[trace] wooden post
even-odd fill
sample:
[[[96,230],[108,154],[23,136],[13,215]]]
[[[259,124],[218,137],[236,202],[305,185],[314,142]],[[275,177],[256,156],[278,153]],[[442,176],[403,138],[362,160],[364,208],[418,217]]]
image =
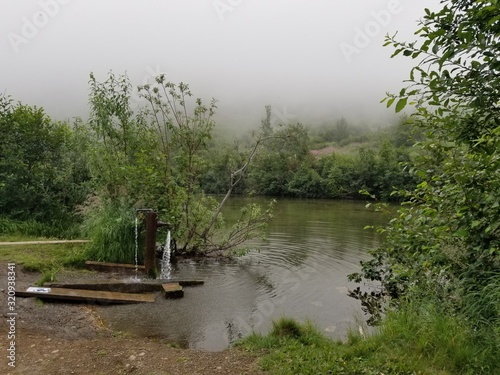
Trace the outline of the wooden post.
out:
[[[157,214],[154,212],[146,212],[146,235],[145,258],[145,270],[146,276],[152,278],[156,278],[157,276],[156,261],[155,257],[156,251],[156,241],[157,219]]]

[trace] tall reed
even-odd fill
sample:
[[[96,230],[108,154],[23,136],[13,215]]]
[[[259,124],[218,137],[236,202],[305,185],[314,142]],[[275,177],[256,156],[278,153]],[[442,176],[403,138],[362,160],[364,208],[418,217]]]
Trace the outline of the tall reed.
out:
[[[125,204],[114,202],[91,207],[86,213],[83,225],[83,231],[88,236],[91,241],[87,249],[87,256],[90,260],[120,263],[128,263],[133,264],[135,261],[135,223],[134,210]],[[138,262],[143,263],[143,251],[139,250],[138,255]]]

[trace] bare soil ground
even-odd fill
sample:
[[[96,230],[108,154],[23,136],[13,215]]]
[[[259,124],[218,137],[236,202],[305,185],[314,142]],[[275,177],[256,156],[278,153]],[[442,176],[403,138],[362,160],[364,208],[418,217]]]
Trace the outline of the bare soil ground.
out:
[[[258,368],[256,356],[234,347],[221,352],[208,352],[196,350],[175,348],[161,340],[144,337],[134,337],[106,329],[93,306],[78,304],[41,302],[33,298],[16,298],[15,348],[15,368],[9,366],[8,352],[10,341],[7,336],[9,329],[7,310],[7,263],[0,263],[0,310],[2,314],[0,322],[0,374],[54,375],[59,374],[121,374],[168,375],[225,374],[229,375],[246,374],[265,374]],[[23,290],[40,279],[40,274],[23,271],[19,265],[16,269],[16,290]],[[60,276],[60,281],[69,278],[74,280],[75,276],[89,277],[74,271]]]

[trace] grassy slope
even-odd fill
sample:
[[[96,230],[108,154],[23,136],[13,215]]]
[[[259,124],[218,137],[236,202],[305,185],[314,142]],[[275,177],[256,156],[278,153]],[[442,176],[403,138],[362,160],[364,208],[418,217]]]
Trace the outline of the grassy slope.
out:
[[[85,262],[84,251],[85,244],[80,244],[70,243],[68,244],[56,244],[16,245],[0,246],[0,262],[14,262],[29,271],[40,272],[43,274],[41,283],[49,279],[54,278],[55,274],[64,267],[83,267]],[[0,236],[0,242],[25,241],[37,241],[44,239],[40,237],[31,237],[16,235]]]
[[[335,342],[323,336],[309,323],[302,325],[288,319],[283,319],[275,323],[272,331],[267,336],[253,335],[242,341],[239,345],[261,356],[261,366],[272,374],[278,375],[355,374],[378,375],[399,374],[436,374],[441,375],[464,374],[500,374],[499,348],[500,340],[497,334],[486,341],[480,333],[472,331],[457,317],[443,316],[430,305],[425,307],[421,305],[410,307],[398,313],[390,314],[378,332],[366,338],[354,333],[350,334],[347,342]]]

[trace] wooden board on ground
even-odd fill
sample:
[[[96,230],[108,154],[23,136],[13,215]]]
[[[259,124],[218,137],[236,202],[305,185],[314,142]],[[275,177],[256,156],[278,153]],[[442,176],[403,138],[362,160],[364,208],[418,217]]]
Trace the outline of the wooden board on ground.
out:
[[[119,281],[90,281],[92,282],[74,283],[46,283],[45,286],[49,287],[58,288],[81,289],[99,291],[105,291],[125,293],[150,293],[163,291],[161,284],[155,284],[131,281],[127,282]]]
[[[136,294],[102,291],[98,291],[78,289],[56,288],[42,288],[32,287],[27,289],[27,291],[16,291],[16,296],[23,297],[36,297],[44,299],[63,300],[82,302],[95,303],[125,304],[130,303],[155,302],[155,298],[154,294]]]
[[[176,283],[170,283],[168,284],[164,284],[162,285],[164,292],[164,294],[165,298],[169,299],[173,299],[182,298],[184,295],[183,287]]]
[[[199,280],[142,280],[136,281],[132,279],[127,281],[114,280],[98,281],[92,281],[76,283],[47,283],[44,285],[48,287],[59,288],[82,289],[93,290],[97,290],[128,293],[143,293],[164,291],[163,284],[177,284],[183,287],[187,286],[203,285],[205,281]]]
[[[92,261],[85,261],[85,268],[89,270],[101,271],[102,272],[123,272],[132,273],[136,271],[136,266],[132,264],[126,264],[112,263]],[[142,274],[146,271],[144,265],[137,265],[137,271]]]
[[[157,280],[163,284],[165,284],[176,283],[184,287],[185,286],[196,286],[203,285],[205,281],[201,280],[178,280],[174,279],[170,280],[166,280],[160,279],[161,280]]]

